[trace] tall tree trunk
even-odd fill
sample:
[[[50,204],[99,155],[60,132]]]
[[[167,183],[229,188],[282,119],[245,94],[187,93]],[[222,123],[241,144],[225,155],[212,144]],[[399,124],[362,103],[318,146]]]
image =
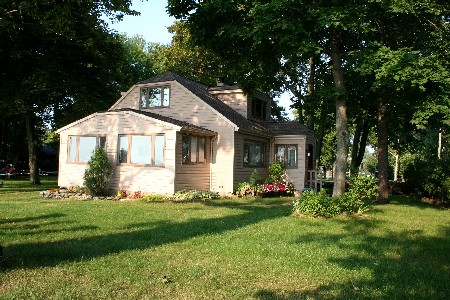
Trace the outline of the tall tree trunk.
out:
[[[360,141],[362,133],[363,122],[365,122],[361,119],[358,119],[356,124],[355,133],[353,137],[353,141],[351,155],[350,171],[351,175],[352,176],[358,173],[358,169],[359,167],[357,163],[359,150]]]
[[[442,157],[442,137],[443,133],[442,132],[442,128],[439,129],[438,140],[438,159],[440,160]]]
[[[29,177],[30,184],[40,184],[39,170],[37,163],[37,144],[35,128],[35,116],[33,112],[28,112],[25,117],[26,125],[27,139],[28,149],[29,163],[30,179]]]
[[[368,120],[361,120],[361,122],[358,122],[356,127],[355,134],[353,141],[351,157],[351,173],[352,175],[358,172],[360,166],[364,157],[369,131]]]
[[[368,137],[370,129],[369,126],[367,119],[364,123],[361,137],[359,147],[359,152],[357,158],[357,168],[358,166],[358,169],[362,162],[364,157],[367,144]]]
[[[337,140],[336,155],[336,170],[334,180],[333,197],[340,197],[345,191],[346,174],[347,168],[348,142],[347,119],[347,108],[345,94],[344,73],[342,67],[342,62],[341,53],[339,42],[339,37],[336,31],[332,38],[331,43],[332,52],[331,50],[332,70],[333,77],[334,79],[335,87],[339,94],[336,99],[335,103],[336,109],[336,136]]]
[[[304,106],[307,108],[306,115],[307,113],[307,126],[310,130],[314,130],[314,111],[313,107],[314,99],[314,86],[315,66],[315,62],[314,57],[312,54],[309,58],[309,73],[307,83],[308,95],[307,99],[308,103]]]
[[[390,203],[388,198],[389,194],[388,169],[389,164],[388,159],[388,137],[387,126],[385,117],[387,108],[383,98],[380,98],[378,104],[378,112],[377,135],[377,151],[379,182],[378,196],[375,202],[381,204]]]

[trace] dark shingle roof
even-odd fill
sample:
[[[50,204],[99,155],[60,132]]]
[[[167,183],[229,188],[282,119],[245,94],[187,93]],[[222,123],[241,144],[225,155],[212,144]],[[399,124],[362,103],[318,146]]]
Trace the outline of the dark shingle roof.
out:
[[[159,120],[164,122],[173,124],[177,126],[180,126],[182,131],[202,133],[207,135],[211,135],[211,136],[216,134],[216,132],[206,129],[202,127],[191,124],[190,123],[178,120],[158,114],[153,113],[148,111],[144,111],[128,108],[123,108],[121,109],[112,110],[109,112],[128,112],[126,111],[133,112],[139,114]]]
[[[159,76],[137,83],[139,84],[154,83],[168,81],[177,81],[194,94],[233,123],[234,124],[241,129],[251,131],[262,134],[270,135],[270,134],[265,127],[259,123],[247,119],[236,111],[209,93],[208,87],[197,82],[191,80],[172,72],[165,72]]]
[[[209,93],[208,87],[199,83],[172,72],[165,72],[165,73],[147,80],[139,82],[138,84],[157,83],[159,82],[174,81],[178,82],[198,97],[233,123],[241,130],[266,135],[304,135],[311,134],[311,131],[305,126],[295,121],[283,122],[258,122],[249,120],[233,109]],[[141,113],[141,111],[135,111]]]
[[[269,122],[265,123],[266,127],[273,135],[308,135],[312,134],[311,130],[304,125],[296,121],[292,121],[278,122],[272,121],[274,122]]]

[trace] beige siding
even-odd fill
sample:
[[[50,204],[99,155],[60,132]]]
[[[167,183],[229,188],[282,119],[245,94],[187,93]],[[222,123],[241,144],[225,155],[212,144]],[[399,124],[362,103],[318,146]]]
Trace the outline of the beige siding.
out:
[[[176,162],[175,191],[186,189],[192,189],[204,191],[210,191],[210,152],[211,138],[206,138],[205,153],[206,159],[205,163],[193,164],[182,164],[182,136],[179,132],[177,135],[176,152]]]
[[[141,191],[147,193],[173,194],[174,190],[175,159],[175,149],[176,131],[178,128],[166,123],[158,122],[148,118],[144,118],[132,113],[108,113],[96,114],[88,118],[74,126],[67,128],[60,133],[60,153],[58,186],[68,186],[83,185],[83,174],[88,164],[77,164],[67,163],[68,146],[67,144],[69,135],[106,135],[107,139],[107,151],[108,155],[116,164],[113,177],[111,181],[110,188],[111,194],[119,189],[125,189],[129,192]],[[165,134],[165,167],[132,166],[116,165],[117,158],[118,134]]]
[[[240,88],[235,90],[218,90],[210,91],[210,93],[214,95],[220,100],[231,107],[243,116],[247,118],[248,107],[247,102],[247,97]]]
[[[276,136],[272,144],[271,157],[271,161],[273,162],[275,155],[275,145],[282,144],[293,144],[297,145],[297,162],[298,168],[290,168],[286,170],[290,181],[293,183],[296,189],[301,191],[305,187],[306,171],[307,159],[305,154],[306,152],[306,136]]]
[[[213,154],[211,160],[211,190],[217,191],[221,193],[233,193],[233,187],[234,131],[234,125],[228,120],[215,111],[201,100],[184,87],[177,82],[172,81],[164,84],[144,85],[147,86],[166,86],[169,84],[171,89],[170,106],[162,108],[143,109],[165,116],[190,123],[217,132],[218,136],[212,140],[212,144]],[[136,86],[123,98],[122,102],[118,103],[113,107],[114,109],[130,107],[139,109],[139,93],[141,86]]]
[[[253,171],[257,170],[260,177],[264,180],[268,175],[267,171],[267,167],[269,163],[270,153],[270,139],[258,138],[252,136],[241,134],[235,134],[235,152],[234,167],[235,165],[234,190],[240,182],[248,181]],[[247,167],[243,166],[243,162],[244,152],[243,154],[245,140],[249,140],[256,141],[266,142],[267,146],[265,150],[265,158],[266,166],[259,168],[251,167]]]

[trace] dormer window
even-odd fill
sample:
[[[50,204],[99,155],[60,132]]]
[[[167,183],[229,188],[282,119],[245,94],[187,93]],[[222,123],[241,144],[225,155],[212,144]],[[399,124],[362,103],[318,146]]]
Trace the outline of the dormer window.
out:
[[[164,107],[168,107],[170,103],[170,87],[145,87],[140,89],[140,104],[141,108],[149,108]]]
[[[251,109],[252,117],[255,118],[262,120],[265,120],[266,118],[266,110],[267,112],[266,102],[256,98],[255,97],[252,101]]]

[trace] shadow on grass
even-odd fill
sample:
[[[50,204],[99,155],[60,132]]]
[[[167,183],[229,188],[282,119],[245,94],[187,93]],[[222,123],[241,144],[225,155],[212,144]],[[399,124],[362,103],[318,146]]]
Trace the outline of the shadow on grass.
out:
[[[127,225],[123,232],[108,234],[83,237],[56,241],[12,244],[4,249],[5,254],[6,268],[12,269],[17,268],[35,268],[53,266],[66,262],[79,261],[103,256],[128,250],[145,249],[160,246],[165,244],[179,242],[203,235],[212,235],[234,230],[266,220],[282,217],[288,214],[292,208],[286,206],[243,206],[229,209],[238,209],[239,213],[222,217],[203,219],[194,219],[184,222],[168,220],[153,222],[143,222]]]
[[[390,204],[397,205],[403,205],[416,207],[424,209],[447,209],[442,205],[438,205],[441,204],[437,201],[430,200],[429,202],[424,201],[415,197],[403,196],[394,195],[394,196],[389,196]]]
[[[370,227],[376,224],[369,220],[358,220],[350,221],[346,220],[345,225],[347,232],[343,234],[330,234],[324,233],[312,236],[303,236],[299,238],[299,243],[318,243],[320,247],[328,247],[331,243],[337,245],[347,253],[346,257],[332,258],[327,259],[330,265],[336,265],[348,272],[355,272],[354,278],[345,282],[335,282],[324,284],[313,289],[301,289],[289,291],[262,289],[255,294],[255,298],[267,300],[272,299],[427,299],[448,299],[450,292],[450,226],[443,227],[437,236],[426,235],[420,230],[412,230],[400,232],[386,232],[382,235],[370,232]],[[362,278],[355,273],[362,271],[367,272],[371,275]],[[347,239],[350,235],[354,236],[351,242]]]

